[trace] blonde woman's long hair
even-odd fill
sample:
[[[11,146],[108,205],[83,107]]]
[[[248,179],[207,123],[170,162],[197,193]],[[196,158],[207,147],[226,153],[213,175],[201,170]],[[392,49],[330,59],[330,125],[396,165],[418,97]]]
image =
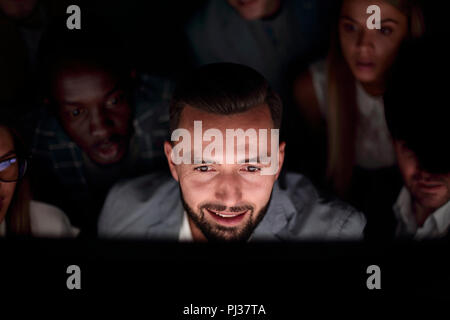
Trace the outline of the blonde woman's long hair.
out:
[[[328,86],[328,101],[329,109],[327,123],[328,121],[328,141],[327,178],[336,193],[341,197],[347,198],[352,179],[355,155],[355,146],[357,114],[356,92],[355,79],[348,65],[343,56],[339,41],[338,14],[334,25],[335,27],[332,36],[330,50],[327,58]],[[408,16],[409,24],[409,38],[416,38],[422,36],[424,32],[424,20],[421,7],[415,1],[403,0],[386,0]],[[341,0],[341,6],[345,0]]]

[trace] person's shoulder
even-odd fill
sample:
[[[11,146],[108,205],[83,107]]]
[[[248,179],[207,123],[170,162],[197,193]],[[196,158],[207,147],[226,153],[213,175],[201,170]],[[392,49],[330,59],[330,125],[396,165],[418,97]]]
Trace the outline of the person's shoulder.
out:
[[[31,140],[33,154],[38,156],[45,155],[52,150],[56,149],[60,149],[64,147],[69,148],[75,146],[75,144],[66,133],[60,123],[56,115],[46,106],[43,106],[38,109],[34,115],[36,118],[36,122],[33,134],[33,138]]]
[[[141,99],[145,100],[158,101],[168,101],[171,97],[175,87],[175,81],[169,77],[161,75],[148,73],[144,72],[140,72],[136,77],[136,86],[135,99],[138,99],[137,103]]]
[[[314,62],[310,64],[308,69],[312,74],[314,76],[321,76],[326,77],[327,73],[327,60],[325,59],[321,59],[319,60]]]
[[[167,185],[170,186],[177,184],[166,172],[157,172],[135,178],[122,180],[114,185],[109,193],[108,198],[112,195],[114,195],[116,199],[122,198],[122,200],[126,200],[128,198],[140,201],[144,200],[148,200],[159,189]]]
[[[62,210],[52,205],[46,203],[35,201],[30,201],[30,216],[31,228],[33,236],[42,237],[75,237],[80,231],[76,228],[71,226],[69,219]]]
[[[292,202],[296,210],[296,216],[290,221],[297,229],[302,234],[302,238],[307,238],[321,240],[343,240],[362,239],[366,220],[363,214],[348,204],[335,198],[324,197],[307,178],[299,174],[290,173],[286,175],[286,190],[284,191]]]
[[[144,73],[138,75],[136,89],[134,94],[135,114],[135,123],[142,128],[142,133],[149,132],[155,132],[153,130],[168,129],[169,117],[169,105],[175,85],[173,80],[166,77]]]
[[[141,232],[140,228],[144,228],[154,220],[159,219],[160,209],[164,207],[177,192],[178,186],[175,180],[166,173],[159,172],[132,179],[120,181],[112,187],[106,198],[99,220],[99,235],[108,237],[122,233],[137,233]]]
[[[298,76],[294,82],[293,89],[293,95],[297,105],[298,105],[301,110],[303,115],[311,122],[318,123],[322,118],[324,113],[323,111],[327,93],[327,87],[326,64],[325,60],[321,60],[310,65],[308,69]]]
[[[189,20],[186,26],[186,32],[190,35],[194,35],[198,33],[203,31],[207,31],[209,27],[221,24],[223,20],[226,20],[229,13],[232,10],[226,1],[207,1],[195,12]]]

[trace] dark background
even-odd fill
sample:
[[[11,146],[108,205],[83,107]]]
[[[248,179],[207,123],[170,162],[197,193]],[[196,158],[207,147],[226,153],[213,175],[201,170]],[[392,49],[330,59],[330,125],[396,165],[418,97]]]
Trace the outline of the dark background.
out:
[[[39,310],[49,315],[61,297],[65,301],[64,307],[73,312],[83,305],[88,304],[105,313],[124,311],[130,316],[140,311],[148,319],[189,319],[182,316],[182,307],[191,304],[264,304],[270,315],[260,319],[287,319],[294,314],[297,320],[305,315],[306,310],[315,312],[319,316],[325,313],[344,316],[357,313],[360,306],[365,308],[364,316],[387,306],[407,309],[423,307],[429,303],[444,307],[443,300],[448,301],[450,289],[448,243],[354,245],[312,244],[275,246],[271,244],[240,247],[196,246],[149,243],[118,243],[13,239],[0,241],[0,273],[3,279],[0,288],[12,301],[17,295],[18,301],[47,299],[48,294],[55,296],[45,302],[51,309]],[[69,4],[80,4],[82,11],[82,25],[90,19],[101,19],[111,26],[112,32],[118,32],[127,44],[134,64],[139,69],[151,72],[177,76],[190,67],[191,62],[183,35],[183,27],[188,18],[203,4],[205,0],[123,1],[64,1],[55,2],[53,12],[56,16],[67,17],[65,10]],[[441,36],[444,45],[449,41],[450,28],[447,24],[450,4],[442,1],[424,2],[427,31]],[[371,264],[381,265],[382,273],[382,291],[368,291],[364,284],[368,276],[364,270]],[[82,290],[77,292],[66,290],[66,267],[72,264],[78,264],[82,270]]]

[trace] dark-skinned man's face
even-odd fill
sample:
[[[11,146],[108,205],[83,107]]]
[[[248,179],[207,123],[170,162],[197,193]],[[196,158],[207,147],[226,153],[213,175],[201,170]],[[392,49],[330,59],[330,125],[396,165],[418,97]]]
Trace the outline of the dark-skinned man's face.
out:
[[[130,138],[131,124],[131,110],[125,90],[121,88],[118,79],[107,72],[91,67],[80,67],[60,70],[54,77],[53,86],[53,99],[56,104],[60,121],[66,132],[71,138],[85,153],[94,162],[101,165],[113,164],[119,162],[127,152]]]

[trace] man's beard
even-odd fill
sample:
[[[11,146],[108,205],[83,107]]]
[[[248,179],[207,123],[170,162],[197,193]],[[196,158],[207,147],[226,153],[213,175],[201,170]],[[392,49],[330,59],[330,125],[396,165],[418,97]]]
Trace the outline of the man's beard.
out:
[[[264,217],[270,204],[271,197],[265,206],[254,216],[254,207],[249,205],[245,206],[233,207],[227,209],[231,212],[238,212],[245,208],[249,211],[247,213],[250,217],[243,227],[238,226],[234,227],[229,227],[211,223],[206,220],[204,211],[208,208],[223,211],[228,208],[225,206],[211,203],[205,203],[199,207],[199,213],[197,213],[185,202],[181,188],[180,189],[180,194],[182,203],[185,210],[189,217],[200,230],[209,242],[222,242],[226,241],[239,242],[246,242],[248,240],[255,229]]]

